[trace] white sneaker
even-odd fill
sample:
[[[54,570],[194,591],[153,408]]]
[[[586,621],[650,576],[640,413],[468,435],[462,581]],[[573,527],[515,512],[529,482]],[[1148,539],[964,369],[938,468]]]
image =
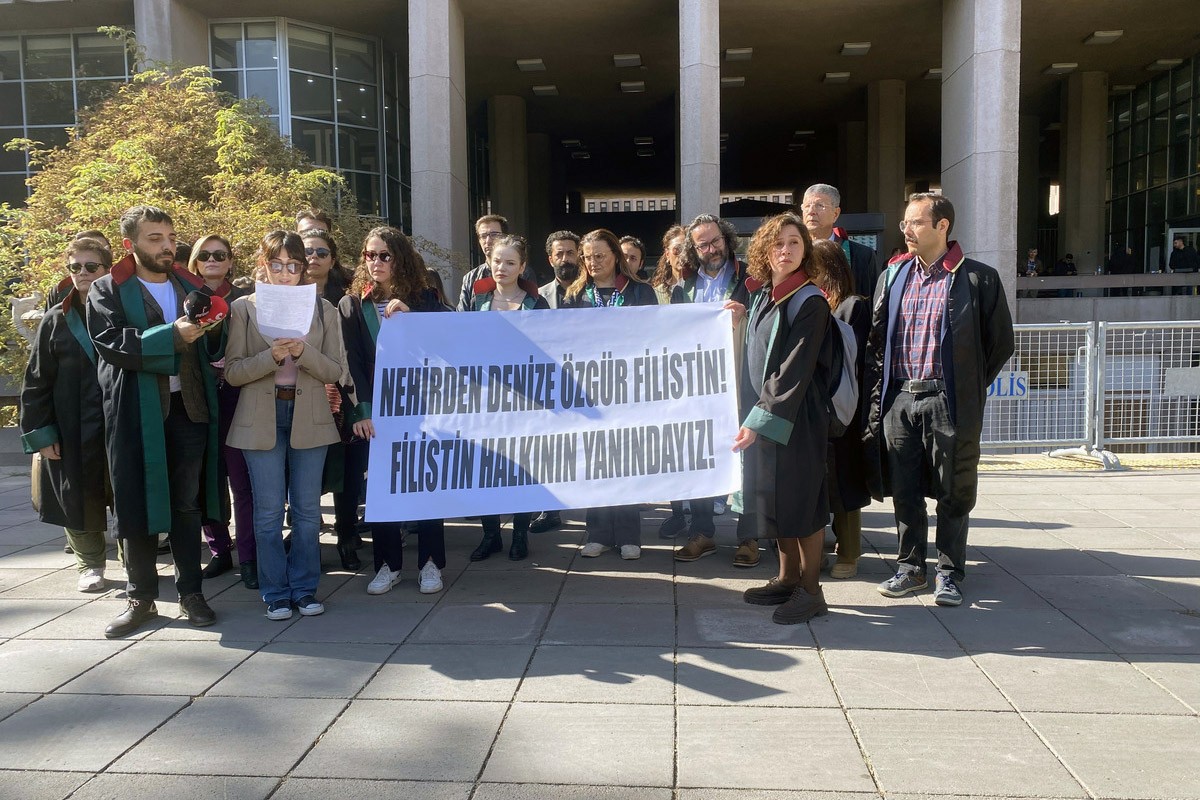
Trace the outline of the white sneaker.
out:
[[[439,592],[443,589],[442,575],[439,569],[434,563],[431,558],[420,571],[419,576],[419,591],[423,594],[431,594]]]
[[[371,580],[367,587],[367,593],[373,595],[379,595],[387,592],[400,581],[400,573],[391,571],[388,565],[384,564],[379,570],[375,577]]]
[[[620,548],[620,555],[623,560],[635,560],[640,558],[641,550],[640,546],[636,545],[622,545]]]
[[[595,558],[610,549],[609,547],[599,543],[591,542],[584,544],[580,552],[583,557]]]
[[[77,586],[78,591],[88,593],[103,591],[105,587],[104,569],[88,568],[81,572],[79,575]]]

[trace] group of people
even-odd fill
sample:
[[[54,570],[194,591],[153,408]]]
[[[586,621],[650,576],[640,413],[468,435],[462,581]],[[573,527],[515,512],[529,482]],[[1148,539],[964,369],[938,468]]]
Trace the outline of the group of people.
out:
[[[329,217],[313,210],[297,215],[295,230],[264,235],[250,270],[251,286],[235,285],[233,248],[219,233],[202,236],[178,262],[174,224],[165,210],[142,205],[125,212],[119,224],[126,256],[115,262],[101,231],[84,232],[65,248],[66,277],[37,331],[21,395],[21,426],[26,450],[41,455],[42,520],[65,527],[84,592],[104,589],[106,509],[111,506],[128,582],[126,608],[106,628],[106,637],[126,636],[156,617],[158,534],[167,533],[183,615],[196,627],[216,622],[201,583],[232,568],[235,548],[245,586],[259,590],[269,619],[318,614],[320,495],[332,490],[338,553],[343,569],[361,570],[359,509],[373,429],[371,404],[376,340],[382,322],[396,314],[451,311],[439,279],[400,230],[381,226],[367,233],[355,269],[342,265]],[[553,279],[538,287],[526,243],[499,214],[481,217],[474,228],[485,260],[463,279],[456,305],[461,313],[717,302],[732,312],[742,427],[728,433],[744,464],[734,566],[758,565],[761,539],[773,540],[780,568],[768,584],[745,591],[746,603],[775,606],[774,621],[794,625],[828,610],[819,583],[825,528],[831,517],[837,545],[831,578],[853,577],[861,551],[861,510],[874,498],[893,495],[900,543],[897,574],[878,588],[891,597],[925,588],[928,529],[924,497],[937,497],[937,603],[958,605],[986,388],[1013,351],[1011,320],[996,270],[966,258],[950,239],[954,207],[940,194],[913,195],[901,227],[908,248],[880,275],[874,252],[836,227],[841,201],[836,187],[818,183],[805,193],[798,210],[771,217],[753,234],[744,263],[736,256],[737,234],[731,223],[709,214],[667,231],[652,274],[641,242],[600,228],[581,236],[565,229],[548,235],[544,248]],[[420,592],[439,592],[446,560],[443,520],[370,522],[374,561],[368,594],[384,594],[400,581],[406,532],[416,534]],[[296,285],[313,283],[318,298],[306,336],[274,339],[259,330],[254,284]],[[689,534],[673,558],[685,563],[715,553],[714,506],[725,498],[709,498],[676,498],[658,533],[666,539]],[[639,558],[642,538],[638,505],[587,509],[584,558],[614,550],[623,559]],[[863,402],[845,432],[830,440],[830,391],[842,342],[834,317],[850,326],[858,346],[853,365]],[[561,526],[558,510],[513,515],[509,559],[529,557],[529,535]],[[472,562],[503,551],[501,517],[485,514]],[[214,320],[188,313],[195,294],[225,299],[229,315]],[[201,569],[202,535],[212,558]]]

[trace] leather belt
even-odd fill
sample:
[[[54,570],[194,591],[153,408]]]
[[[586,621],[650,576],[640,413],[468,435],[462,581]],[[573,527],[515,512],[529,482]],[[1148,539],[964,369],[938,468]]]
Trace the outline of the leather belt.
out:
[[[938,379],[933,380],[905,380],[900,383],[900,391],[907,392],[913,394],[922,394],[940,392],[944,392],[946,387],[944,380]]]
[[[295,399],[296,395],[296,386],[275,386],[275,397],[279,400],[291,401]]]

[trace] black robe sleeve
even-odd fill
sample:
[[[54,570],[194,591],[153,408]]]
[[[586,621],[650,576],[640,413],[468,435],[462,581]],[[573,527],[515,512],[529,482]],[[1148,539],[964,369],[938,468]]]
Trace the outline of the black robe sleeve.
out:
[[[789,326],[786,321],[786,309],[778,309],[781,315],[779,336],[784,339],[782,345],[777,341],[769,357],[768,370],[759,399],[746,418],[743,426],[782,445],[788,444],[800,410],[813,379],[829,327],[830,315],[828,305],[821,297],[813,296],[804,301],[793,323]]]

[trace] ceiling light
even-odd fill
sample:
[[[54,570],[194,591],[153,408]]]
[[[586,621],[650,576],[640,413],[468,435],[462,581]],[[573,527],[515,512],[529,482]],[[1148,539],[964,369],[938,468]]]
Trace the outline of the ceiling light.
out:
[[[792,142],[787,145],[788,151],[794,152],[799,150],[806,149],[807,145],[804,143]]]
[[[581,146],[581,140],[576,138],[569,138],[567,139],[562,139],[561,142],[562,145],[567,148],[577,148]]]
[[[640,54],[632,53],[626,53],[624,54],[614,54],[613,59],[614,67],[620,68],[639,67],[643,64]]]
[[[935,68],[931,68],[924,73],[923,78],[927,80],[942,80],[943,70],[939,67]]]
[[[871,47],[871,42],[846,42],[842,44],[841,55],[846,56],[866,56]]]
[[[547,85],[536,85],[532,87],[532,91],[535,96],[558,96],[558,91],[557,86],[553,84],[549,84]]]
[[[745,77],[723,77],[720,81],[721,88],[739,88],[745,86]]]
[[[620,84],[620,91],[624,93],[641,93],[645,91],[645,81],[622,81]]]
[[[1086,38],[1083,43],[1086,45],[1101,45],[1112,44],[1123,36],[1124,30],[1106,30],[1104,31],[1095,31]]]
[[[1134,91],[1136,87],[1131,84],[1110,85],[1110,94],[1126,94]]]
[[[719,147],[719,152],[723,153],[727,151],[727,146],[723,144],[722,143]]]
[[[524,58],[516,60],[516,65],[519,70],[523,72],[528,72],[545,71],[546,68],[542,58]]]
[[[729,133],[720,133],[719,138],[721,142],[727,141],[729,137]]]
[[[748,61],[752,59],[753,52],[753,48],[746,47],[744,48],[729,48],[725,50],[725,61]]]
[[[643,147],[636,150],[636,155],[643,158],[652,157],[655,155],[655,150],[650,147]]]
[[[1177,58],[1162,58],[1146,66],[1147,71],[1163,71],[1171,69],[1182,64],[1184,60]]]
[[[590,159],[590,153],[586,151],[575,151],[571,153],[571,158],[577,160],[586,160]]]
[[[798,137],[801,136],[810,136],[815,135],[815,130],[795,130],[794,135]]]
[[[644,136],[640,137],[634,137],[633,142],[635,145],[640,147],[645,146],[650,146],[654,144],[654,140],[653,137]]]
[[[1056,121],[1050,123],[1045,126],[1044,131],[1061,131],[1063,126],[1061,122]]]
[[[832,84],[837,83],[846,83],[849,81],[851,73],[849,72],[828,72],[823,75],[823,82]]]
[[[1043,70],[1043,74],[1050,76],[1065,75],[1074,72],[1078,66],[1078,62],[1057,62],[1051,64]]]

